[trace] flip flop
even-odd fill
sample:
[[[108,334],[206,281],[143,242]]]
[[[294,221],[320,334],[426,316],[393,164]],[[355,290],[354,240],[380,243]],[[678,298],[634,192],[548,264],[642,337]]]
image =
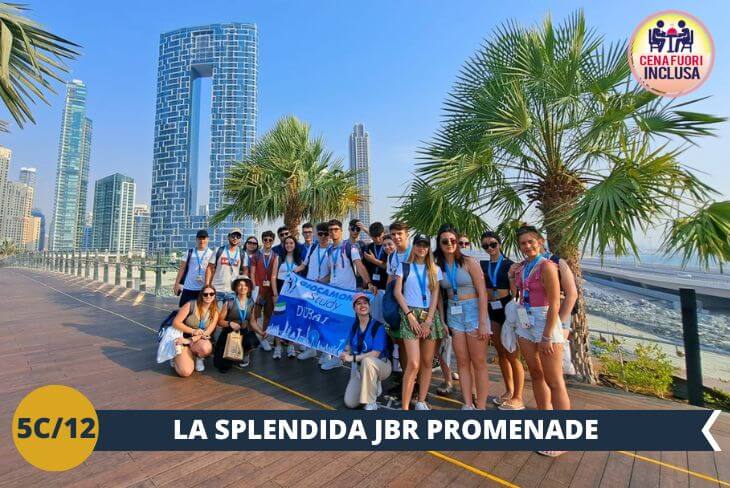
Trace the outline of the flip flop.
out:
[[[547,457],[551,457],[553,458],[558,457],[567,452],[568,451],[558,451],[549,450],[545,451],[535,451],[539,454]]]

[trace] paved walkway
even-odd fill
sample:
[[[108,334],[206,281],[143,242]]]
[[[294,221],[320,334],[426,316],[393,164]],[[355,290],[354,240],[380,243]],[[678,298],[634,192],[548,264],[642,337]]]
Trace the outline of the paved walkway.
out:
[[[184,381],[172,375],[169,366],[155,364],[156,345],[154,334],[160,321],[172,307],[169,302],[76,277],[41,271],[1,268],[0,289],[4,290],[0,345],[3,364],[0,377],[0,486],[161,486],[165,485],[246,486],[424,486],[657,487],[730,486],[730,416],[722,414],[712,431],[724,452],[572,452],[554,460],[529,452],[191,452],[94,452],[82,466],[64,473],[47,473],[33,468],[21,458],[9,440],[12,414],[19,401],[33,388],[59,382],[81,390],[98,409],[282,409],[343,408],[342,395],[349,373],[344,369],[321,373],[312,360],[306,363],[290,359],[272,360],[269,354],[258,354],[250,371],[219,374],[210,364],[207,371]],[[574,408],[599,409],[690,408],[676,403],[593,386],[570,385]],[[459,408],[460,400],[431,398],[434,408]],[[502,390],[496,367],[490,366],[495,393]],[[535,403],[528,395],[528,405]]]

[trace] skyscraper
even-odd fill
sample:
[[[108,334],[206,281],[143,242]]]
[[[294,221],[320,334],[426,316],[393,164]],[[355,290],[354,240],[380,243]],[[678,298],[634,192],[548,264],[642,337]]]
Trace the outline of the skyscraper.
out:
[[[357,180],[357,185],[365,199],[365,201],[352,216],[367,225],[371,224],[370,176],[369,135],[365,130],[363,124],[355,124],[349,140],[350,156],[350,169],[358,171]]]
[[[39,219],[39,228],[38,245],[37,250],[41,251],[45,250],[46,246],[46,230],[45,232],[46,224],[46,220],[45,216],[39,208],[35,208],[31,210],[31,216]]]
[[[19,180],[20,182],[32,187],[35,193],[36,187],[37,176],[36,173],[36,168],[32,167],[23,167],[20,169]]]
[[[133,249],[133,230],[134,226],[133,215],[136,185],[131,177],[117,173],[95,181],[92,233],[92,249],[113,252],[127,252]]]
[[[198,215],[197,192],[201,78],[211,77],[212,97],[210,136],[211,140],[208,207],[210,214],[214,214],[223,202],[223,183],[228,170],[234,162],[241,160],[248,155],[254,142],[257,111],[257,29],[254,24],[226,23],[180,29],[160,35],[157,93],[153,158],[150,249],[168,250],[188,247],[193,243],[196,230],[207,225],[207,217]],[[211,242],[222,242],[231,227],[242,227],[247,235],[254,232],[252,221],[242,223],[226,222],[213,231]]]
[[[33,230],[29,227],[33,224],[30,214],[33,197],[33,188],[23,183],[8,180],[9,167],[12,154],[10,149],[0,146],[0,241],[7,240],[14,242],[17,246],[24,246],[27,233]]]
[[[61,128],[54,200],[54,207],[50,246],[52,250],[71,250],[81,247],[86,207],[92,125],[91,120],[86,117],[86,87],[81,80],[73,80],[67,83],[66,99]]]
[[[135,204],[133,212],[134,223],[133,238],[133,251],[145,251],[149,248],[150,228],[150,217],[149,206],[145,204]]]

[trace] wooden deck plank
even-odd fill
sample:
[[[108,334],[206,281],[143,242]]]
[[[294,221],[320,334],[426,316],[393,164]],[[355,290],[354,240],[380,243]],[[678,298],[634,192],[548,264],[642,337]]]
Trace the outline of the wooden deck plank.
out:
[[[660,466],[658,465],[645,462],[634,462],[629,488],[648,488],[659,487],[660,479]],[[662,456],[660,452],[636,452],[637,455],[654,459],[658,459]]]

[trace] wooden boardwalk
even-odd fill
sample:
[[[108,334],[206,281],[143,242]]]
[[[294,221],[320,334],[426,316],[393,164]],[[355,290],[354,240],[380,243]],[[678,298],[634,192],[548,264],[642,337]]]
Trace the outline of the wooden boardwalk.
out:
[[[554,460],[529,452],[159,452],[94,452],[84,464],[66,473],[47,473],[30,466],[20,457],[10,440],[11,419],[16,405],[31,389],[48,384],[65,384],[81,390],[98,409],[296,409],[343,408],[342,395],[349,373],[344,369],[321,373],[313,360],[303,362],[292,359],[272,360],[269,354],[258,354],[251,369],[220,374],[209,363],[206,372],[185,380],[175,377],[167,364],[156,365],[154,331],[170,309],[170,301],[159,300],[81,278],[40,271],[0,268],[0,287],[4,290],[2,322],[0,326],[0,405],[0,486],[228,486],[379,486],[456,486],[587,487],[730,487],[730,416],[723,413],[712,430],[724,452],[572,452]],[[592,386],[569,385],[574,408],[595,409],[690,408],[679,404]],[[457,397],[451,400],[429,399],[435,408],[460,408]],[[496,366],[490,366],[494,394],[502,391]],[[527,405],[535,405],[529,395]]]

